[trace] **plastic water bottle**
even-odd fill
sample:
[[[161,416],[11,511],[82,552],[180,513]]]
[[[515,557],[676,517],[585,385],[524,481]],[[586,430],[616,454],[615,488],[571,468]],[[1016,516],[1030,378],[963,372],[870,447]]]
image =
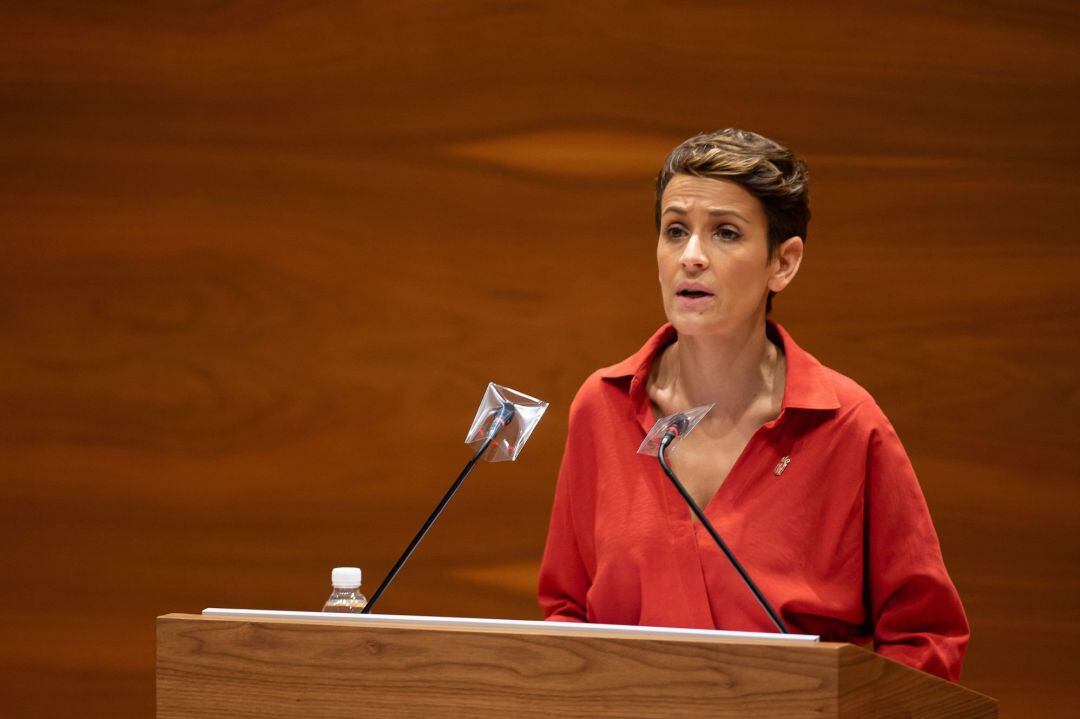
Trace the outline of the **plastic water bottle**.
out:
[[[356,567],[337,567],[332,570],[332,579],[333,591],[323,607],[322,612],[351,613],[361,613],[368,600],[359,590],[361,583],[361,569]]]

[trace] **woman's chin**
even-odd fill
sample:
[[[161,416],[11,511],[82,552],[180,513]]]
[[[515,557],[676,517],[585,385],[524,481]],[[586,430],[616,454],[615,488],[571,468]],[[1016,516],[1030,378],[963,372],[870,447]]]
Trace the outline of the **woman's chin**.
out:
[[[714,333],[722,328],[722,321],[713,313],[706,313],[676,310],[668,314],[668,320],[680,335],[685,336],[705,335]]]

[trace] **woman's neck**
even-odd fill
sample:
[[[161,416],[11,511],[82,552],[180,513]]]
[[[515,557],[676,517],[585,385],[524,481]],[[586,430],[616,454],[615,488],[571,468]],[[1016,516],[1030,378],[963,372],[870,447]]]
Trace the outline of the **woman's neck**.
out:
[[[763,321],[723,334],[700,336],[681,336],[662,356],[656,379],[657,386],[664,387],[670,397],[687,408],[716,403],[711,416],[716,419],[741,417],[757,401],[767,397],[778,409],[782,399],[784,378],[781,352],[767,337]]]

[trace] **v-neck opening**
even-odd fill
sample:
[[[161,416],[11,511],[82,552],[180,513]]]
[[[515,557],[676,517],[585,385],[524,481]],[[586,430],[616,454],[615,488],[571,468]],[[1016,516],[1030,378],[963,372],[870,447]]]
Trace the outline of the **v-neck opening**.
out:
[[[729,484],[747,455],[747,451],[762,432],[770,430],[777,424],[784,415],[788,400],[790,363],[785,340],[780,331],[767,322],[766,327],[766,341],[773,343],[784,360],[784,389],[778,416],[759,425],[750,436],[726,474],[723,480],[703,506],[695,503],[704,515],[712,520],[710,510]],[[651,369],[659,357],[677,338],[677,334],[669,340],[655,348],[648,358],[631,378],[630,389],[632,411],[638,423],[647,434],[655,423],[667,415],[657,413],[659,408],[654,406],[648,391],[647,382]],[[692,527],[698,525],[693,511],[687,507]]]
[[[769,430],[779,417],[762,424],[752,433],[745,444],[723,480],[704,507],[700,510],[712,521],[715,513],[710,511],[718,502],[725,491],[725,487],[729,487],[737,472],[745,462],[753,444],[757,441],[762,433]],[[727,493],[734,491],[729,489]]]

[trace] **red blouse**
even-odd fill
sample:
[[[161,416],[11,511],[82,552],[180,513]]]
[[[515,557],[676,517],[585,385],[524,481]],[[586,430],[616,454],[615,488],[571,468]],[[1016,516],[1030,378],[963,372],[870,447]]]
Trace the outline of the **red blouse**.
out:
[[[909,460],[891,424],[866,391],[799,348],[779,325],[768,323],[768,336],[786,353],[786,381],[780,416],[757,429],[704,511],[792,632],[821,635],[822,640],[872,644],[881,655],[951,680],[957,680],[970,630],[960,599],[946,571],[928,509]],[[571,405],[569,428],[539,580],[539,601],[548,620],[775,632],[769,618],[664,475],[655,458],[635,453],[655,417],[645,387],[650,368],[662,349],[676,339],[675,329],[665,324],[633,357],[589,376]]]

